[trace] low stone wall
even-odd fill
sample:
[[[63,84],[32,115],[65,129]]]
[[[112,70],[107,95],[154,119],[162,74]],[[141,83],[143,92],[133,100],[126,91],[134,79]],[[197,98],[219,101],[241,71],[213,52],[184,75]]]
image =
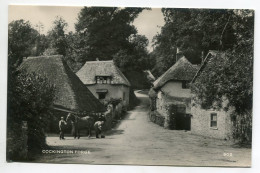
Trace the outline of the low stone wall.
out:
[[[165,117],[161,115],[156,111],[151,111],[149,114],[151,115],[149,116],[151,121],[155,123],[156,124],[160,125],[160,126],[164,127],[165,123]]]

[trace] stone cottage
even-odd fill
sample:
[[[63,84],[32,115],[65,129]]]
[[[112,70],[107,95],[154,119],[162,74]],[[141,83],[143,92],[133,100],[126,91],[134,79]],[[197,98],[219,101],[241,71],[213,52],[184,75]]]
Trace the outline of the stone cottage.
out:
[[[196,96],[196,94],[192,93],[193,97],[192,98],[191,115],[192,113],[191,122],[191,132],[194,134],[221,139],[230,139],[232,135],[231,136],[232,130],[232,124],[230,115],[234,109],[235,108],[229,107],[227,112],[225,110],[212,107],[208,109],[203,109],[199,103],[198,104],[199,101]],[[205,58],[200,68],[194,77],[192,81],[193,84],[198,78],[204,78],[202,77],[209,74],[203,73],[204,69],[209,68],[211,61],[213,58],[217,58],[219,56],[225,56],[225,55],[216,51],[209,51],[209,52]],[[222,107],[227,107],[228,101],[224,96],[222,99]]]
[[[190,125],[191,103],[191,98],[190,81],[192,80],[198,69],[198,66],[190,63],[180,51],[177,55],[178,60],[174,65],[163,74],[153,83],[154,87],[150,90],[149,94],[151,102],[151,108],[152,114],[156,114],[156,118],[161,117],[158,123],[162,125],[166,128],[175,129],[181,129],[190,130]],[[156,121],[155,119],[151,121]]]
[[[128,80],[118,68],[114,63],[113,60],[105,61],[100,61],[96,60],[98,61],[87,61],[84,65],[76,74],[79,78],[84,84],[92,93],[92,94],[102,102],[105,103],[109,102],[109,100],[114,99],[120,100],[124,108],[128,108],[129,102],[130,83]]]

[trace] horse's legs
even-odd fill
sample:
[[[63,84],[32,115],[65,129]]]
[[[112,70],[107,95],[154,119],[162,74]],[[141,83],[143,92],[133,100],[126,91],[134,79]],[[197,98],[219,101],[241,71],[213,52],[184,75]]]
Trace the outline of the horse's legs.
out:
[[[80,130],[78,128],[77,132],[79,133],[77,135],[79,140],[80,136]]]
[[[88,130],[88,138],[92,137],[91,136],[91,127],[89,125]]]
[[[75,140],[76,137],[76,132],[77,134],[76,129],[76,127],[74,123],[72,125],[72,132],[71,132],[74,137]]]

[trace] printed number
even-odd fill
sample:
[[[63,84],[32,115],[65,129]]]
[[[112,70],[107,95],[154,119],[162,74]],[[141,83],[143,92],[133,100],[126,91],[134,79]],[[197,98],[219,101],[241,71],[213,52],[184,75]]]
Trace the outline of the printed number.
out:
[[[223,156],[228,157],[232,157],[232,153],[223,153]]]

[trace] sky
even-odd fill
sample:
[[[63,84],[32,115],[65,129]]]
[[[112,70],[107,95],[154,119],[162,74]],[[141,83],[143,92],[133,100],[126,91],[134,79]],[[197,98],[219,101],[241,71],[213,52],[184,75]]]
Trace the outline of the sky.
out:
[[[56,6],[37,6],[13,5],[9,7],[9,12],[8,21],[9,23],[14,20],[24,19],[30,21],[31,25],[36,28],[36,26],[39,22],[43,24],[44,28],[42,28],[40,32],[45,35],[51,29],[53,25],[53,21],[55,20],[56,16],[61,16],[68,24],[66,32],[75,31],[74,25],[77,21],[77,17],[82,7]],[[137,17],[133,23],[137,29],[139,34],[144,35],[148,38],[149,42],[148,50],[151,51],[152,49],[152,39],[156,34],[160,32],[160,27],[164,25],[163,15],[160,8],[154,8],[150,10],[145,10]]]

